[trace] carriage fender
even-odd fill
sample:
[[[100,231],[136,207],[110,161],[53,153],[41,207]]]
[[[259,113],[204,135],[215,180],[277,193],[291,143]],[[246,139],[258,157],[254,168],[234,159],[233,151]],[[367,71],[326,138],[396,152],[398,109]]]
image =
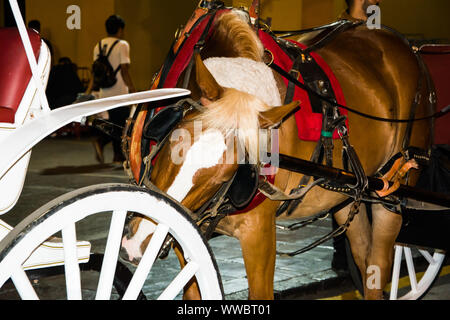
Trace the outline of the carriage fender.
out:
[[[64,126],[72,122],[80,122],[83,118],[120,107],[169,99],[184,97],[190,94],[189,90],[174,88],[172,89],[162,89],[152,90],[100,99],[71,105],[53,110],[49,112],[42,114],[14,130],[0,141],[0,150],[2,150],[2,156],[0,159],[0,181],[14,165],[19,160],[33,148],[38,143],[52,133]]]

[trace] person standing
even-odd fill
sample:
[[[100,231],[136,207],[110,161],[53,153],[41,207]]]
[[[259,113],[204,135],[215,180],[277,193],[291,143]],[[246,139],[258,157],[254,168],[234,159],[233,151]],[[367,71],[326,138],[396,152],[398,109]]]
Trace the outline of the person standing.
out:
[[[42,36],[41,31],[41,22],[38,20],[30,20],[28,24],[28,28],[34,29],[36,31],[41,35],[41,39],[45,42],[50,52],[51,56],[51,61],[53,61],[53,47],[50,41],[46,38]],[[52,64],[53,66],[53,63]]]
[[[106,27],[107,37],[100,40],[94,49],[93,56],[94,61],[93,70],[93,76],[86,92],[89,96],[93,90],[99,90],[99,98],[103,98],[136,92],[129,71],[131,62],[130,55],[130,46],[128,42],[124,40],[125,21],[119,15],[112,15],[106,21],[105,25]],[[114,154],[113,163],[122,163],[125,159],[121,147],[121,142],[113,139],[104,135],[102,135],[94,141],[94,145],[97,159],[100,163],[104,163],[104,157],[103,152],[105,145],[112,141]],[[105,56],[109,63],[115,77],[113,85],[105,85],[96,81],[95,66],[101,55]],[[121,107],[109,111],[109,121],[124,128],[126,120],[129,115],[129,107]]]
[[[361,20],[366,21],[368,17],[367,14],[367,10],[370,5],[377,5],[382,1],[380,0],[346,0],[347,6],[348,6],[347,10],[343,12],[343,13],[340,17],[340,19],[352,20]]]

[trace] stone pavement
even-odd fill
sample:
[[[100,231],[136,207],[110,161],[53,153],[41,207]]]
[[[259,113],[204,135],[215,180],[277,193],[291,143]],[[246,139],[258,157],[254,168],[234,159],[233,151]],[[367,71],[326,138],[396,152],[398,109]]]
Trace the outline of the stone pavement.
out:
[[[23,192],[14,210],[1,217],[8,223],[14,226],[26,215],[58,196],[75,189],[94,184],[116,182],[127,182],[128,178],[120,166],[111,164],[112,154],[111,144],[105,148],[105,157],[107,164],[99,165],[95,159],[93,146],[89,138],[84,138],[80,140],[69,138],[48,138],[34,148]],[[275,294],[278,299],[298,298],[305,294],[322,289],[329,285],[339,285],[345,282],[348,286],[348,273],[338,274],[330,267],[333,253],[332,241],[329,241],[308,252],[293,258],[283,257],[277,257],[275,276]],[[226,299],[243,300],[247,298],[247,281],[240,246],[236,239],[220,236],[210,240],[210,244],[218,264],[224,288]],[[331,219],[327,219],[293,232],[277,230],[277,250],[284,252],[294,251],[301,248],[329,232],[331,228]],[[92,244],[92,251],[101,252],[104,248],[104,242],[107,232],[101,232],[96,229],[101,224],[108,225],[108,221],[98,219],[84,224],[86,229],[79,231],[78,239],[89,240]],[[170,255],[168,259],[155,266],[146,286],[153,284],[152,292],[145,293],[149,299],[153,297],[154,287],[177,271],[178,264],[174,256]],[[292,223],[283,221],[284,225]]]

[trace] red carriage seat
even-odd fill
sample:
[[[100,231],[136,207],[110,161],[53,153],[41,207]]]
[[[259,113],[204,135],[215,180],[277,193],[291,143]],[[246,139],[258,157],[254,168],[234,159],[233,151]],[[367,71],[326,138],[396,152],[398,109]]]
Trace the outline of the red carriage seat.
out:
[[[435,85],[437,97],[437,111],[441,110],[446,106],[450,105],[450,45],[425,45],[421,47],[421,53],[424,60],[428,67]],[[448,115],[436,120],[435,129],[435,144],[445,144],[450,145],[450,118]]]
[[[11,123],[15,123],[15,116],[29,83],[32,75],[22,42],[17,28],[1,28],[0,31],[0,116],[0,122]],[[41,45],[41,40],[40,36],[36,31],[29,29],[28,32],[35,56],[39,57]]]
[[[24,48],[17,28],[0,28],[0,143],[11,134],[13,130],[35,116],[35,111],[40,112],[41,106],[35,83],[32,80],[32,74]],[[22,189],[26,174],[31,152],[31,150],[13,166],[0,180],[0,215],[5,213],[12,209],[18,199]],[[38,33],[32,30],[28,30],[28,34],[30,38],[34,54],[38,61],[38,73],[44,85],[48,78],[50,66],[50,54],[48,49],[45,44],[41,39]],[[8,150],[0,150],[0,157]]]

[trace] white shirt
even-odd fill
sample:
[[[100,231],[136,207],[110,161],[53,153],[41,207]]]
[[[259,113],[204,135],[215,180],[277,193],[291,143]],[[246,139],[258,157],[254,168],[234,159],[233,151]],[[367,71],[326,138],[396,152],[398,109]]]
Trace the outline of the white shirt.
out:
[[[130,47],[127,41],[121,39],[115,46],[112,51],[108,59],[113,69],[116,70],[120,64],[130,64]],[[101,88],[99,94],[99,98],[104,98],[118,95],[127,94],[129,93],[129,90],[123,79],[120,69],[116,74],[117,80],[116,84],[110,88]],[[108,37],[101,40],[101,42],[104,49],[106,45],[106,51],[103,52],[106,54],[110,51],[109,50],[115,41],[120,39],[113,37]],[[93,58],[94,62],[98,58],[99,52],[99,45],[97,44],[94,49]]]

